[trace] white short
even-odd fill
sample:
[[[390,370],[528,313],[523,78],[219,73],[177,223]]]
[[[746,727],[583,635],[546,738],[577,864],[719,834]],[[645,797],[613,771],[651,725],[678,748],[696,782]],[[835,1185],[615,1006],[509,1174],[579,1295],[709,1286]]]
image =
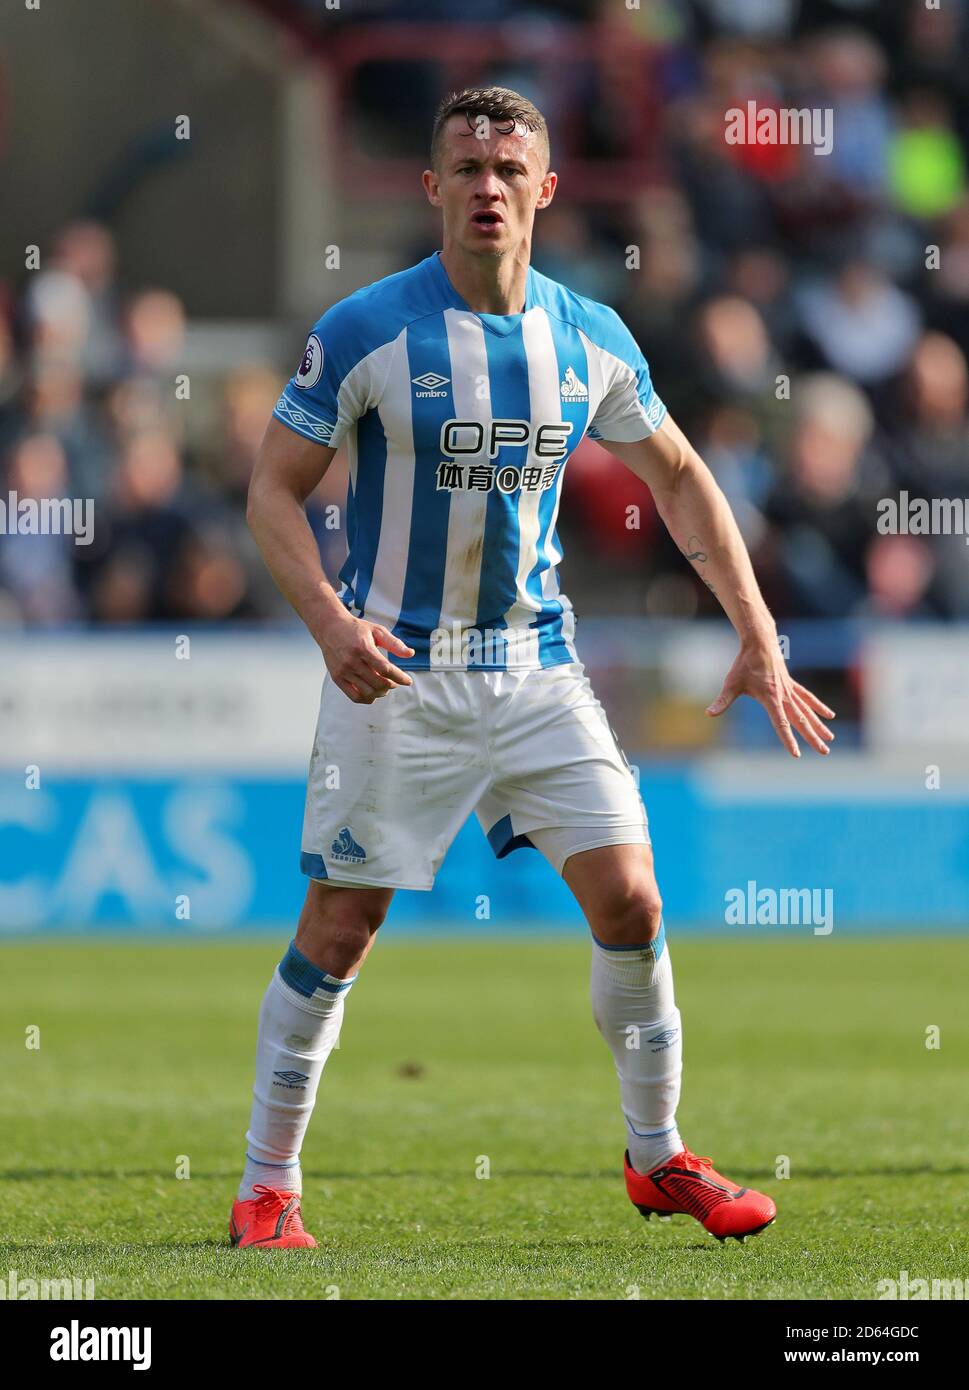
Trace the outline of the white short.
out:
[[[571,854],[611,844],[649,842],[646,813],[634,777],[580,663],[574,662],[541,669],[502,671],[413,670],[413,685],[397,688],[370,705],[355,704],[325,675],[315,744],[310,762],[300,864],[309,877],[339,884],[429,890],[446,851],[471,812],[475,811],[497,857],[530,845],[540,850],[559,874]]]

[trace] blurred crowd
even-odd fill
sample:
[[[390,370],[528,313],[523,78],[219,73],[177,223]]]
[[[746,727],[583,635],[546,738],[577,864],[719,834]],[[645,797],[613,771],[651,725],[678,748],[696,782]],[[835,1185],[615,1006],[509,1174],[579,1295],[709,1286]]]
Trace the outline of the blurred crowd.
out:
[[[934,10],[921,0],[875,5],[862,0],[695,0],[691,3],[505,5],[462,6],[466,18],[507,19],[513,11],[569,26],[594,21],[629,27],[623,62],[648,54],[655,159],[650,186],[622,203],[587,205],[567,182],[538,222],[534,262],[540,270],[618,309],[643,348],[660,395],[710,465],[732,504],[777,617],[969,617],[969,557],[964,538],[879,534],[877,501],[905,489],[914,497],[969,497],[969,59],[966,6],[953,0]],[[284,610],[245,527],[245,492],[259,441],[290,362],[257,361],[216,376],[201,429],[187,430],[188,411],[178,389],[188,325],[186,307],[170,288],[121,294],[116,244],[109,227],[79,220],[63,228],[41,266],[0,292],[0,496],[95,498],[95,541],[84,548],[65,538],[0,535],[0,624],[119,623],[273,617]],[[566,551],[563,583],[580,612],[689,616],[717,609],[659,524],[643,485],[588,440],[570,462],[560,527]],[[763,106],[831,109],[834,147],[823,157],[802,146],[727,145],[724,112],[752,100]],[[603,158],[623,114],[609,106],[608,74],[590,68],[580,154]],[[327,503],[341,502],[333,476],[308,509],[331,575],[341,563],[342,536],[327,524]],[[552,116],[553,158],[557,149],[556,96],[523,72],[509,76]],[[394,18],[394,4],[374,4],[370,18]],[[401,266],[432,247],[401,247]]]
[[[537,265],[618,308],[643,348],[659,392],[708,463],[733,505],[770,604],[781,617],[969,617],[969,558],[965,537],[880,534],[878,500],[907,490],[912,498],[969,498],[969,17],[962,3],[931,10],[920,0],[889,4],[800,5],[713,0],[692,9],[704,22],[702,42],[660,51],[662,178],[617,220],[583,218],[566,200],[552,207],[541,226]],[[608,591],[625,593],[630,610],[672,616],[712,611],[716,602],[685,569],[647,503],[647,546],[614,499],[643,506],[642,489],[588,445],[574,464],[563,527],[571,559],[582,548],[591,568],[594,547],[606,545],[627,579]],[[830,109],[835,139],[829,156],[793,145],[728,145],[724,139],[724,112],[763,106]],[[621,252],[631,244],[639,249],[639,270],[628,271]]]
[[[195,440],[186,431],[199,385],[183,369],[188,316],[177,294],[157,287],[123,296],[118,287],[115,243],[107,227],[81,220],[62,229],[41,269],[26,276],[20,293],[0,316],[0,500],[76,497],[94,499],[94,540],[79,546],[70,535],[0,534],[0,622],[46,625],[80,622],[115,624],[188,619],[207,622],[274,612],[274,593],[245,525],[245,498],[255,456],[284,374],[274,366],[259,362],[218,379],[211,425]]]

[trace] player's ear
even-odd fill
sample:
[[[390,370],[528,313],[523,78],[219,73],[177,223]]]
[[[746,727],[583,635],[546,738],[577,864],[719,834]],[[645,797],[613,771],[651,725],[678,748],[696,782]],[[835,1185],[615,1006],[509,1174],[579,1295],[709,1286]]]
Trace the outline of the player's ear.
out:
[[[552,202],[557,184],[557,174],[550,170],[546,174],[542,182],[540,194],[536,204],[536,208],[540,209],[548,206]]]
[[[439,191],[439,179],[437,173],[432,169],[426,169],[422,176],[422,181],[428,201],[434,206],[438,207],[442,205],[442,202]]]

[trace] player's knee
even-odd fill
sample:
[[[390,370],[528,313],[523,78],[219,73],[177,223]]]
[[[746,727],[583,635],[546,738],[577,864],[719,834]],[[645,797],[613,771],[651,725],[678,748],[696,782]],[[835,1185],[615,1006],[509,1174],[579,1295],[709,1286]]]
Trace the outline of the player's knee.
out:
[[[663,919],[663,904],[658,890],[655,885],[644,893],[641,905],[641,916],[646,929],[646,940],[653,941],[659,933]]]
[[[371,892],[323,885],[313,882],[296,930],[296,946],[310,959],[334,975],[344,976],[354,969],[369,948],[373,937],[385,918],[392,893],[380,891]]]
[[[350,919],[343,921],[312,922],[302,923],[298,926],[295,938],[296,947],[314,964],[339,979],[346,979],[358,969],[370,946],[374,932],[362,921]]]
[[[392,889],[354,888],[326,884],[313,879],[308,891],[302,917],[334,929],[357,933],[371,934],[379,928],[386,916],[393,894]]]
[[[619,884],[611,888],[592,925],[593,934],[606,945],[631,946],[645,944],[654,940],[658,933],[662,922],[662,900],[655,882],[645,884]]]

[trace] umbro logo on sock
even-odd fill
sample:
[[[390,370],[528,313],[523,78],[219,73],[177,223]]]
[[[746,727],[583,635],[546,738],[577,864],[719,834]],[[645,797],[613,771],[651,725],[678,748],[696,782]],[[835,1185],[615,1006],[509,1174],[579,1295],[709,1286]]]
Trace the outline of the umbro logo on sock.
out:
[[[307,1075],[295,1070],[279,1070],[273,1072],[274,1077],[279,1078],[273,1084],[288,1089],[306,1089],[306,1083],[309,1079]]]
[[[354,840],[349,826],[344,826],[331,844],[331,857],[339,862],[360,863],[366,862],[366,851]]]
[[[651,1051],[656,1052],[663,1050],[668,1050],[676,1040],[679,1035],[679,1030],[675,1028],[671,1028],[662,1031],[647,1040],[650,1045],[657,1044],[657,1046],[651,1046]]]

